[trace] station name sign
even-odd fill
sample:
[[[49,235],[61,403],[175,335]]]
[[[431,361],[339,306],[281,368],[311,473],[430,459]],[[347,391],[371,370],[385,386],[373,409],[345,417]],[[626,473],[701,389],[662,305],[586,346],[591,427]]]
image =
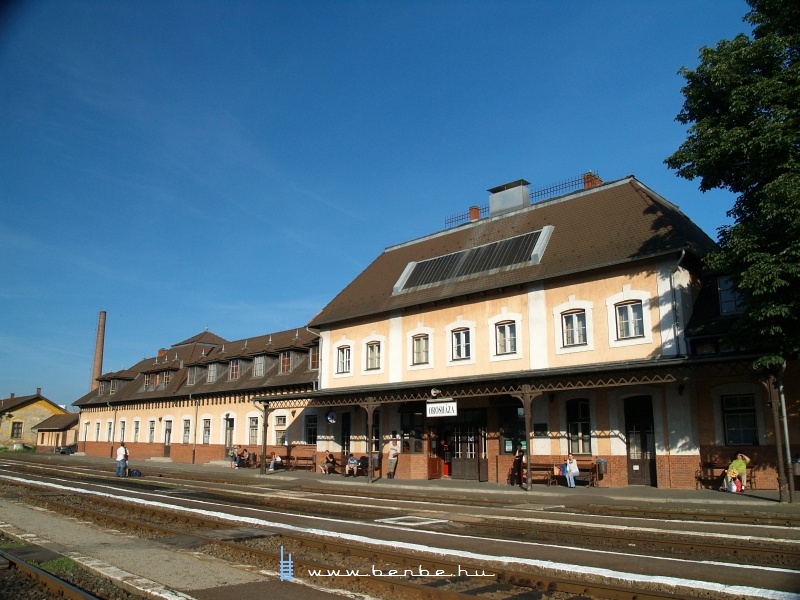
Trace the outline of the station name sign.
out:
[[[434,402],[428,401],[427,406],[427,417],[442,417],[457,416],[457,402],[450,398],[445,398]]]

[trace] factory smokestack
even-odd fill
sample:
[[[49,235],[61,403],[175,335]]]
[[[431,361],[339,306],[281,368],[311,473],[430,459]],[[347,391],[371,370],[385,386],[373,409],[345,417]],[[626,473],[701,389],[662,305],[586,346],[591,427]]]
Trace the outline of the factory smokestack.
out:
[[[92,373],[92,379],[90,389],[91,392],[99,387],[98,379],[102,374],[103,357],[104,347],[105,324],[106,320],[106,311],[100,311],[98,318],[94,359]]]

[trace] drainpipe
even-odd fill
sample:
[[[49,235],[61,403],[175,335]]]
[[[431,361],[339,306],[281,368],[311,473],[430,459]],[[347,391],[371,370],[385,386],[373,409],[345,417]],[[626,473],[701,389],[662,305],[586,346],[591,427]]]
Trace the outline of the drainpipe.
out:
[[[114,458],[114,441],[116,429],[117,408],[115,407],[112,409],[110,402],[107,402],[108,409],[113,410],[114,415],[111,435],[110,456],[112,458]]]
[[[198,425],[199,398],[195,400],[195,408],[194,431],[193,441],[192,456],[192,464],[196,464],[196,448],[197,444],[196,441]],[[190,392],[189,397],[190,402],[193,398]]]
[[[679,319],[679,305],[677,299],[674,278],[674,276],[684,258],[686,253],[685,249],[682,249],[679,257],[670,274],[670,286],[672,297],[672,307],[674,318],[674,322],[673,326],[677,355],[684,355],[688,352],[682,352],[682,344],[680,336]]]

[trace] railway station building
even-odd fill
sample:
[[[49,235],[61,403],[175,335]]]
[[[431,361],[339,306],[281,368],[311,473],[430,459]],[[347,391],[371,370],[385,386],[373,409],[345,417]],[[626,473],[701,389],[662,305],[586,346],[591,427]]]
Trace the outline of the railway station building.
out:
[[[396,478],[456,478],[505,483],[518,446],[524,448],[532,481],[558,482],[553,470],[570,452],[594,475],[589,482],[603,487],[637,485],[680,489],[713,484],[700,466],[727,463],[739,450],[751,457],[752,486],[776,489],[782,412],[775,377],[752,369],[756,356],[725,344],[723,334],[743,308],[729,277],[704,271],[703,258],[716,245],[673,204],[632,176],[608,183],[588,172],[575,190],[539,200],[522,179],[489,190],[488,207],[470,206],[463,223],[387,248],[302,328],[230,342],[206,331],[124,371],[102,374],[99,387],[74,403],[82,409],[79,444],[85,453],[110,456],[119,439],[133,444],[131,457],[201,463],[221,461],[232,446],[239,446],[304,457],[330,449],[341,461],[350,453],[371,458],[378,475],[385,474],[387,447],[395,439],[401,449]],[[797,440],[800,428],[797,367],[791,363],[782,378],[789,438]]]

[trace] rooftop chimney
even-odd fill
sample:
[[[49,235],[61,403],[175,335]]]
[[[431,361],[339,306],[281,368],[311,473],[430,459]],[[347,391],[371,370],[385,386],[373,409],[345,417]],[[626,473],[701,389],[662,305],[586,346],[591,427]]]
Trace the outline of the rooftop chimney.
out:
[[[480,207],[475,205],[469,207],[469,219],[471,223],[480,219]]]
[[[10,399],[14,399],[15,397],[15,393],[11,393],[10,395]]]
[[[163,348],[161,348],[158,352],[158,358],[162,358],[166,356],[167,354],[167,349]]]
[[[36,394],[37,396],[41,396],[41,392],[42,388],[41,387],[37,387],[39,388],[36,388]]]
[[[597,175],[590,171],[582,174],[584,189],[588,189],[598,187],[603,184],[602,179]]]

